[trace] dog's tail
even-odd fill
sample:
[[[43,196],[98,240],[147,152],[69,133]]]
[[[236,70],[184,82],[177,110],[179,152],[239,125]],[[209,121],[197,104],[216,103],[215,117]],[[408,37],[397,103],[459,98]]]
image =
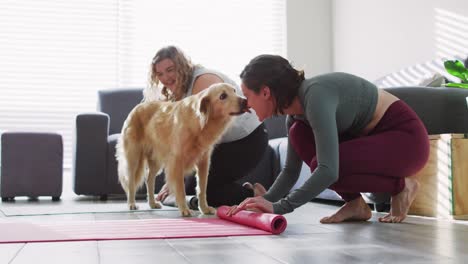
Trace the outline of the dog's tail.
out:
[[[128,168],[127,159],[126,161],[123,145],[123,141],[122,137],[119,137],[119,138],[116,145],[116,158],[118,165],[118,178],[121,185],[125,192],[128,193]]]

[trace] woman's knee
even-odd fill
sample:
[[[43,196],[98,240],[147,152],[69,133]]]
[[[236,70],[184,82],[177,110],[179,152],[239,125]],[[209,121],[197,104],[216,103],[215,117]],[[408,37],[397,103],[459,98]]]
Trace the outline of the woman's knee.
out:
[[[303,121],[295,121],[291,126],[289,130],[289,141],[294,149],[298,154],[302,160],[309,164],[315,155],[316,151],[315,148],[315,144],[314,135],[312,130],[310,126],[306,125]]]
[[[291,126],[289,129],[289,137],[295,140],[296,143],[296,140],[303,140],[303,139],[312,137],[312,139],[314,135],[312,131],[312,128],[306,124],[302,121],[296,120]]]
[[[429,159],[430,151],[430,146],[429,139],[425,140],[421,138],[419,144],[415,144],[413,149],[414,153],[414,154],[411,159],[405,161],[408,167],[408,175],[406,176],[411,176],[417,173],[424,168],[427,163]]]

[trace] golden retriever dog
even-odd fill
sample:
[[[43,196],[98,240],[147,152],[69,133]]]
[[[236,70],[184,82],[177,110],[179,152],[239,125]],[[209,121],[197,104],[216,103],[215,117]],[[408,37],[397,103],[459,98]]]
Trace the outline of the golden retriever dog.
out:
[[[207,205],[206,191],[211,154],[214,146],[231,123],[234,117],[248,111],[246,99],[237,95],[234,87],[225,83],[213,85],[199,93],[185,98],[176,102],[153,101],[140,103],[129,114],[123,126],[117,145],[116,157],[118,162],[118,170],[119,180],[126,193],[129,210],[136,210],[135,197],[136,191],[146,182],[149,206],[153,208],[161,208],[161,204],[155,200],[155,178],[160,170],[165,169],[166,179],[170,192],[175,194],[176,202],[182,216],[192,216],[185,199],[184,175],[195,170],[197,171],[197,194],[199,202],[199,210],[204,214],[215,214],[215,209]]]

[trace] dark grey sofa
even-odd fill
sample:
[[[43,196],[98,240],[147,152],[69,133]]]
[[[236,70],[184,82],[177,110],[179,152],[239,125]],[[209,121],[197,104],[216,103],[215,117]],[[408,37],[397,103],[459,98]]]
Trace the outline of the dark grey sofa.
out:
[[[125,90],[108,90],[99,92],[99,112],[79,114],[76,119],[76,135],[73,178],[73,189],[76,194],[91,195],[97,195],[103,198],[113,194],[124,194],[118,182],[114,155],[117,136],[128,113],[142,98],[141,89],[127,89]],[[452,88],[402,87],[386,88],[386,90],[400,98],[410,105],[421,118],[427,129],[429,134],[458,133],[468,133],[468,110],[466,102],[468,90]],[[284,162],[287,145],[286,131],[284,117],[274,117],[265,121],[270,140],[269,145],[260,163],[251,175],[245,177],[240,181],[260,182],[268,188],[272,184]],[[389,202],[389,196],[385,194],[375,194],[365,193],[364,198],[370,203],[374,203],[379,211],[385,208],[385,204]],[[329,200],[340,201],[341,199],[334,191],[327,189],[316,198]],[[299,181],[296,187],[310,176],[310,170],[304,163]],[[158,177],[156,190],[160,189],[162,177]],[[144,194],[145,190],[141,189],[140,193]]]

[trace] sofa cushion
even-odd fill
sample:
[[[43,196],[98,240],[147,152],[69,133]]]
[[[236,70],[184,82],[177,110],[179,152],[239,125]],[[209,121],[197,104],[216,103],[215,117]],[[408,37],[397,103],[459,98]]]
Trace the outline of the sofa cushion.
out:
[[[131,89],[122,89],[106,90],[102,90],[98,92],[99,100],[98,111],[108,114],[110,118],[109,129],[109,134],[120,133],[124,122],[127,117],[129,113],[136,105],[142,101],[143,97],[142,93],[142,89],[137,88]]]
[[[396,88],[386,88],[386,90],[399,98],[409,105],[416,113],[425,125],[429,135],[434,134],[467,133],[468,129],[468,110],[466,102],[466,98],[468,95],[468,90],[464,89],[451,88],[411,87],[398,87]]]

